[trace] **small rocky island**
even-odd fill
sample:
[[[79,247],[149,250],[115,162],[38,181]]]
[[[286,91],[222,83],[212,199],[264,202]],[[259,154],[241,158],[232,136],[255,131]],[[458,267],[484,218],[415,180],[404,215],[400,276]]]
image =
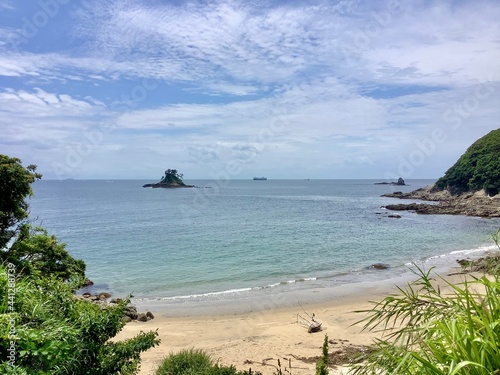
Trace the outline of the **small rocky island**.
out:
[[[406,186],[405,182],[403,178],[399,177],[397,182],[391,181],[393,182],[381,182],[373,183],[376,185],[384,185],[401,186]]]
[[[485,217],[500,217],[500,129],[492,131],[472,144],[458,160],[434,185],[407,193],[397,192],[381,196],[410,200],[430,201],[436,203],[425,203],[395,204],[385,206],[386,209],[400,211],[407,210],[422,214],[442,214],[463,215]]]
[[[162,177],[160,181],[156,183],[152,183],[143,185],[143,187],[160,188],[194,188],[194,185],[187,185],[182,181],[183,175],[179,173],[176,169],[167,169],[164,176]]]

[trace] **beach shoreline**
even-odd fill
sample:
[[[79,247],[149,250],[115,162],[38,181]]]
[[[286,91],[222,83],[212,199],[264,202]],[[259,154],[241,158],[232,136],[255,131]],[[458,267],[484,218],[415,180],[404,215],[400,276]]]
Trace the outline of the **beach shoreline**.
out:
[[[351,296],[378,296],[389,290],[396,289],[394,285],[405,284],[418,276],[408,268],[408,272],[387,278],[370,281],[347,282],[343,284],[325,287],[316,283],[300,289],[291,289],[286,286],[269,294],[263,294],[256,291],[236,292],[231,297],[227,293],[215,294],[208,299],[189,298],[171,299],[132,299],[132,304],[140,310],[152,311],[161,316],[169,318],[180,318],[235,315],[256,313],[297,307],[301,305],[314,306],[329,302],[341,301]]]
[[[467,250],[459,250],[394,267],[375,269],[364,268],[355,272],[323,278],[313,278],[299,282],[285,282],[265,287],[249,287],[242,289],[232,289],[224,291],[216,291],[208,293],[174,297],[140,298],[132,298],[131,303],[141,311],[152,311],[156,314],[168,317],[179,317],[240,314],[294,307],[300,304],[305,305],[318,304],[339,300],[348,295],[377,295],[391,289],[395,289],[394,285],[405,285],[417,277],[418,269],[427,270],[433,269],[434,274],[446,275],[459,266],[456,262],[460,259],[476,259],[496,250],[495,245],[489,245]]]
[[[151,375],[168,354],[184,349],[203,349],[222,364],[235,366],[240,370],[249,370],[260,371],[264,374],[271,374],[275,371],[279,359],[288,368],[289,359],[292,365],[291,372],[296,375],[315,374],[315,358],[320,355],[325,333],[330,341],[330,352],[337,350],[344,350],[348,347],[370,345],[373,339],[381,335],[362,330],[362,324],[355,325],[366,315],[354,311],[372,309],[373,302],[381,301],[386,295],[399,293],[397,287],[405,288],[408,283],[418,278],[415,274],[413,279],[399,279],[397,283],[377,283],[351,286],[336,287],[344,293],[329,292],[332,298],[325,300],[289,301],[288,305],[281,303],[265,301],[251,311],[226,310],[223,306],[202,309],[183,314],[151,309],[156,319],[144,323],[140,322],[129,322],[115,339],[119,340],[130,338],[142,331],[158,330],[161,345],[142,354],[140,375]],[[431,273],[442,288],[446,289],[447,283],[458,284],[464,281],[465,277],[459,267],[450,267],[447,272]],[[308,333],[307,326],[298,322],[297,315],[307,318],[307,314],[314,314],[318,321],[322,322],[323,331],[316,333]],[[343,373],[341,368],[330,373]]]

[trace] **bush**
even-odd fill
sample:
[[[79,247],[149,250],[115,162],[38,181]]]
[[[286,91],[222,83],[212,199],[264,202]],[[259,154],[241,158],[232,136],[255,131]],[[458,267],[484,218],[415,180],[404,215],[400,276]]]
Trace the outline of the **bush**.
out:
[[[209,368],[205,374],[206,375],[262,375],[258,372],[243,371],[239,371],[232,365],[228,366],[218,365],[220,364],[215,364],[215,365]]]
[[[192,349],[188,350],[183,350],[177,353],[173,353],[164,359],[162,363],[156,371],[154,375],[248,375],[249,373],[255,375],[261,375],[261,373],[257,372],[238,371],[234,366],[227,366],[221,365],[212,360],[211,357],[202,350],[196,349]]]
[[[458,285],[449,284],[453,291],[450,295],[444,295],[439,288],[434,286],[430,275],[430,271],[426,273],[419,269],[420,279],[409,285],[406,290],[400,289],[402,297],[388,296],[371,310],[365,311],[370,315],[363,320],[365,329],[380,330],[386,334],[386,338],[377,341],[375,350],[366,356],[350,372],[357,375],[384,373],[397,375],[402,374],[434,374],[438,375],[459,374],[477,375],[494,374],[500,367],[500,281],[498,275],[492,281],[485,277]],[[478,286],[485,291],[480,294],[474,292],[474,286]]]
[[[169,375],[200,374],[204,374],[208,369],[214,365],[214,364],[210,356],[203,351],[198,349],[191,349],[189,350],[183,350],[176,354],[171,354],[167,357],[164,360],[156,372],[156,375]]]
[[[85,300],[76,299],[71,286],[54,277],[49,278],[24,276],[13,279],[12,265],[0,265],[0,373],[8,373],[15,370],[15,373],[85,375],[133,374],[137,372],[140,359],[140,353],[158,344],[156,332],[142,333],[131,339],[120,342],[109,342],[125,325],[121,321],[128,300],[115,307],[109,306],[104,308]]]

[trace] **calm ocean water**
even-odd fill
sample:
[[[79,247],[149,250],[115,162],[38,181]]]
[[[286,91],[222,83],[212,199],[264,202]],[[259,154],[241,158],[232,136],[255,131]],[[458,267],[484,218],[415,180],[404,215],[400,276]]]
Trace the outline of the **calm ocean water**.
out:
[[[148,189],[141,186],[148,181],[128,180],[106,181],[39,181],[34,184],[35,195],[30,202],[32,220],[58,236],[73,256],[86,262],[88,276],[96,283],[95,290],[107,290],[118,295],[133,293],[138,300],[153,300],[172,303],[184,300],[234,299],[247,294],[278,294],[289,290],[327,287],[351,283],[388,279],[408,272],[410,262],[426,265],[451,266],[457,258],[478,254],[493,246],[488,236],[500,226],[500,221],[459,216],[425,215],[403,212],[401,219],[388,218],[381,206],[396,201],[379,195],[395,190],[409,191],[433,183],[433,179],[407,181],[411,186],[396,188],[384,185],[375,185],[373,180],[235,180],[228,182],[193,180],[186,183],[212,188],[190,189]],[[366,268],[375,263],[385,263],[391,268],[383,271]]]

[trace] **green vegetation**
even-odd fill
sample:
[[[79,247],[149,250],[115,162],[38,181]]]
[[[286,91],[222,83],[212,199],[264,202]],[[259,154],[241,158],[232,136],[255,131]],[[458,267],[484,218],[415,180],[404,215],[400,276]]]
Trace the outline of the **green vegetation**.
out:
[[[41,374],[81,375],[136,374],[140,361],[140,353],[158,344],[156,332],[141,333],[133,338],[120,342],[109,341],[124,327],[122,318],[128,299],[115,306],[101,307],[86,300],[76,298],[74,293],[82,284],[85,279],[85,265],[83,261],[72,258],[55,236],[49,236],[46,230],[39,228],[32,229],[26,221],[28,214],[28,205],[25,199],[33,194],[30,184],[41,177],[34,166],[23,168],[19,159],[0,155],[0,185],[2,189],[0,223],[0,374]]]
[[[103,374],[135,374],[140,360],[139,354],[157,343],[156,332],[142,333],[132,339],[121,342],[108,341],[120,331],[124,324],[121,320],[128,300],[124,301],[117,306],[104,308],[84,300],[75,298],[72,286],[53,277],[21,277],[15,279],[15,290],[13,298],[9,298],[9,272],[6,266],[0,266],[0,359],[0,373],[55,374]],[[12,341],[15,350],[11,353]]]
[[[0,249],[5,248],[11,239],[15,236],[17,231],[22,223],[28,216],[28,205],[25,199],[33,194],[31,184],[36,180],[41,178],[41,174],[36,173],[36,165],[30,165],[25,168],[21,165],[21,160],[17,158],[11,158],[5,155],[0,155]]]
[[[74,281],[78,286],[82,286],[85,282],[85,272],[86,264],[81,260],[77,260],[70,256],[65,248],[65,244],[59,243],[54,235],[49,236],[46,230],[38,227],[33,230],[30,225],[24,224],[20,229],[16,238],[11,247],[1,253],[1,259],[16,266],[20,273],[27,275],[51,275],[64,281]]]
[[[251,374],[258,375],[261,373],[248,371],[239,371],[233,366],[223,366],[212,360],[210,356],[203,351],[198,349],[191,349],[189,350],[183,350],[177,353],[173,353],[166,357],[156,371],[154,375],[247,375]]]
[[[376,374],[415,374],[444,375],[461,374],[474,375],[497,374],[500,367],[500,282],[498,275],[493,281],[485,277],[459,285],[448,284],[453,292],[449,294],[442,293],[439,287],[434,286],[430,273],[419,270],[420,279],[409,285],[406,290],[400,289],[402,296],[388,296],[371,310],[362,311],[369,314],[363,321],[365,329],[380,330],[386,334],[386,339],[377,340],[375,350],[366,356],[350,372],[355,375]],[[485,290],[478,293],[476,289]]]
[[[85,281],[85,265],[84,261],[73,259],[65,249],[65,245],[57,242],[56,236],[49,236],[46,230],[39,228],[32,229],[26,221],[28,216],[28,204],[25,199],[33,195],[31,185],[36,179],[41,179],[42,175],[36,172],[36,165],[31,165],[24,168],[18,158],[11,158],[5,155],[0,155],[0,184],[2,193],[0,197],[0,263],[13,264],[16,268],[18,274],[48,275],[54,276],[64,281],[72,280],[82,286]]]
[[[460,265],[467,271],[474,272],[482,272],[487,274],[500,276],[500,252],[495,252],[497,253],[492,253],[478,259],[470,260],[463,260],[459,261]],[[500,227],[491,237],[494,242],[500,251]]]
[[[490,195],[497,195],[500,191],[500,129],[492,131],[472,144],[467,150],[449,170],[435,183],[435,190],[443,190],[447,189],[454,195],[469,191],[477,191],[483,189]]]
[[[208,354],[201,350],[189,349],[191,350],[183,350],[176,354],[172,354],[164,359],[162,363],[156,372],[156,375],[169,375],[192,374],[198,374],[207,373],[205,372],[215,364]]]
[[[319,361],[317,362],[316,367],[316,375],[328,375],[328,366],[329,358],[328,349],[329,345],[328,341],[328,337],[329,336],[325,335],[324,342],[322,348],[322,355]]]
[[[178,185],[182,186],[185,185],[183,181],[182,182],[183,174],[177,173],[179,172],[175,169],[166,169],[165,174],[161,179],[160,183],[162,183],[174,185]]]
[[[500,227],[496,232],[491,235],[491,238],[492,240],[500,251]]]

